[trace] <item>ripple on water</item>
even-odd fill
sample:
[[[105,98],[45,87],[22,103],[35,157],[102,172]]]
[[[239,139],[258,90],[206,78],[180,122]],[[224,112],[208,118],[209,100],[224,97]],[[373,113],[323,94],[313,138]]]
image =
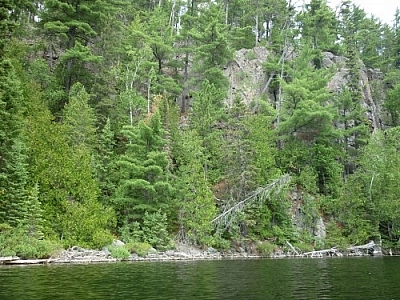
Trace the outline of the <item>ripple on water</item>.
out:
[[[400,258],[395,257],[375,258],[346,258],[259,260],[195,261],[183,262],[144,262],[84,265],[64,265],[9,267],[0,267],[0,300],[24,300],[55,299],[59,300],[114,299],[253,299],[319,299],[323,300],[332,299],[400,299],[400,287],[398,283],[400,279]]]

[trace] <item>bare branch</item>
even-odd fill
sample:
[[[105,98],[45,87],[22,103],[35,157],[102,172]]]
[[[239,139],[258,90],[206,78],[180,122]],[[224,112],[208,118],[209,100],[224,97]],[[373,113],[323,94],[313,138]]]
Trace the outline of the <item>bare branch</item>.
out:
[[[264,187],[260,187],[258,188],[246,198],[230,207],[225,209],[226,210],[211,221],[212,223],[216,224],[217,227],[222,226],[226,226],[230,224],[236,215],[240,212],[242,212],[247,205],[253,202],[259,201],[260,202],[270,197],[272,193],[276,194],[280,192],[283,187],[287,185],[290,181],[290,177],[287,173],[271,183]]]

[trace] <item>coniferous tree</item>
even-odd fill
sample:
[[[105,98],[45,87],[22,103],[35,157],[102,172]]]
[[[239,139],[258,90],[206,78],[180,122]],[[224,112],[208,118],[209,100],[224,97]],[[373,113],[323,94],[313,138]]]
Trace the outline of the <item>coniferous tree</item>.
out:
[[[7,207],[19,198],[18,194],[24,194],[24,191],[27,177],[26,170],[23,166],[25,163],[22,152],[23,146],[19,140],[21,134],[22,124],[22,120],[23,96],[19,80],[16,75],[15,69],[9,60],[2,60],[0,63],[0,156],[0,201],[3,208],[0,214],[0,221],[7,221]],[[15,218],[11,220],[12,226],[17,225],[18,211],[14,209]],[[19,191],[18,186],[24,188]],[[23,198],[19,199],[23,202]],[[17,186],[13,187],[14,183]]]
[[[347,116],[351,115],[352,119],[347,118],[346,124],[353,124],[345,128],[344,141],[347,155],[349,160],[345,163],[346,167],[346,175],[350,172],[352,168],[348,166],[354,165],[354,158],[357,154],[355,153],[360,146],[365,144],[368,133],[367,121],[362,108],[361,73],[361,66],[358,36],[360,18],[366,14],[348,1],[344,1],[341,7],[342,23],[345,54],[348,59],[346,63],[348,70],[348,81],[341,97],[345,100],[343,108],[347,111]]]
[[[86,82],[87,78],[90,74],[85,67],[88,63],[97,62],[101,58],[93,54],[89,46],[90,41],[100,33],[104,21],[107,15],[113,13],[113,6],[116,5],[115,1],[92,1],[80,0],[73,3],[69,1],[59,0],[54,1],[45,1],[40,16],[40,24],[50,39],[51,43],[55,43],[58,39],[62,46],[64,52],[61,56],[61,76],[65,90],[68,93],[72,85],[78,81]]]
[[[313,62],[317,68],[322,68],[322,51],[330,51],[334,50],[337,37],[336,35],[337,23],[334,12],[327,4],[326,0],[313,0],[305,6],[305,11],[298,15],[297,19],[301,24],[300,32],[302,36],[301,40],[306,43],[306,45],[312,49]]]
[[[211,234],[214,227],[211,222],[216,215],[217,211],[210,183],[207,175],[206,168],[207,158],[204,149],[201,144],[201,137],[193,130],[186,130],[181,137],[179,145],[181,150],[181,155],[176,158],[179,165],[177,177],[177,186],[179,187],[178,196],[178,222],[180,227],[179,238],[184,241],[188,241],[194,243],[209,244],[211,241]]]
[[[112,174],[114,166],[116,156],[114,151],[115,145],[114,137],[114,133],[111,128],[110,119],[107,119],[107,121],[101,132],[99,136],[99,140],[96,147],[95,156],[95,171],[101,192],[99,198],[100,202],[106,204],[110,204],[110,198],[113,194],[116,187],[112,179]]]
[[[27,218],[28,202],[28,196],[27,189],[28,177],[26,155],[24,152],[24,146],[21,138],[15,139],[10,152],[7,153],[7,161],[5,171],[7,178],[7,186],[4,192],[1,211],[1,215],[3,215],[4,221],[13,227],[17,227],[23,224]]]
[[[223,98],[227,90],[227,80],[221,71],[225,65],[232,57],[232,52],[229,47],[228,38],[228,28],[223,21],[223,15],[220,7],[212,3],[210,7],[200,12],[200,15],[195,26],[191,31],[190,34],[196,46],[194,50],[194,71],[201,75],[196,81],[206,79],[219,90],[221,91],[221,101]]]
[[[160,120],[160,115],[157,111],[155,114],[149,117],[148,122],[142,121],[136,126],[125,126],[121,132],[125,140],[125,152],[117,158],[116,163],[117,180],[116,183],[117,187],[113,198],[113,202],[118,215],[120,224],[130,225],[133,222],[141,222],[145,212],[154,212],[161,208],[168,209],[170,199],[172,191],[172,187],[169,181],[168,168],[168,160],[166,154],[163,150],[164,144],[163,133]]]
[[[89,95],[82,84],[77,83],[72,86],[69,96],[70,100],[65,106],[64,111],[64,124],[66,124],[68,138],[72,147],[79,147],[81,146],[90,149],[93,147],[96,137],[95,135],[96,131],[95,124],[96,120],[94,110],[88,105]]]
[[[393,53],[395,66],[396,68],[400,68],[400,9],[398,8],[397,8],[395,13],[395,17],[393,29],[395,37],[394,38],[394,49]]]
[[[220,150],[222,146],[222,141],[221,136],[223,132],[222,130],[218,130],[219,122],[222,115],[222,109],[221,92],[212,84],[206,80],[201,86],[201,90],[194,95],[194,99],[192,111],[190,117],[190,128],[195,130],[203,140],[202,144],[205,149],[209,161],[207,170],[208,172],[209,179],[213,182],[219,178],[222,168],[221,164],[223,160],[222,159],[223,154]]]
[[[44,224],[44,212],[41,206],[41,203],[39,199],[39,193],[40,189],[38,184],[34,184],[34,187],[29,188],[28,193],[26,217],[22,225],[25,228],[28,235],[33,236],[37,238],[43,238]]]
[[[310,65],[310,58],[306,48],[303,53],[297,58],[292,70],[289,73],[293,78],[291,82],[284,84],[283,88],[284,94],[284,102],[282,112],[282,119],[278,126],[278,131],[284,149],[279,153],[279,164],[284,167],[284,172],[290,172],[296,174],[301,177],[301,171],[307,171],[310,167],[317,177],[314,184],[318,186],[323,194],[330,181],[337,182],[338,178],[337,169],[336,158],[339,153],[335,149],[333,142],[339,135],[334,126],[333,121],[336,115],[333,105],[329,101],[331,97],[326,87],[327,83],[330,78],[331,74],[330,70],[317,69]]]

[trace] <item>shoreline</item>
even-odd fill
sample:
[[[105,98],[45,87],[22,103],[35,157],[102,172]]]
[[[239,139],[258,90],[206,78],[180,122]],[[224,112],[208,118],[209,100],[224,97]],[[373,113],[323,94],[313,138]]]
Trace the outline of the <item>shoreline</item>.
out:
[[[208,255],[193,255],[186,253],[176,252],[180,255],[167,255],[163,252],[150,254],[141,258],[135,254],[126,259],[117,259],[110,256],[98,257],[93,257],[89,256],[76,258],[63,258],[57,257],[46,259],[21,259],[18,257],[0,257],[0,266],[11,266],[44,265],[56,265],[79,264],[115,263],[120,262],[163,262],[186,261],[199,261],[222,260],[247,260],[270,259],[296,259],[303,258],[307,259],[336,258],[364,257],[369,256],[373,257],[394,256],[400,256],[400,255],[386,255],[382,254],[374,256],[374,255],[363,253],[350,253],[339,255],[310,255],[300,254],[292,255],[294,254],[264,255],[258,255],[243,253],[228,254],[222,253],[216,253]]]

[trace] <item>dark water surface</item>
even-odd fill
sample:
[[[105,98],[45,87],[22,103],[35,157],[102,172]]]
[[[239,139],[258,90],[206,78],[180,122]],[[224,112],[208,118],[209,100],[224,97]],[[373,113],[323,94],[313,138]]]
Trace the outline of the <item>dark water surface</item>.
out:
[[[114,299],[336,299],[400,299],[400,257],[390,257],[378,258],[359,258],[295,259],[267,260],[238,260],[171,262],[147,262],[77,265],[56,265],[42,266],[0,267],[0,300],[18,300],[55,299],[59,300]]]

